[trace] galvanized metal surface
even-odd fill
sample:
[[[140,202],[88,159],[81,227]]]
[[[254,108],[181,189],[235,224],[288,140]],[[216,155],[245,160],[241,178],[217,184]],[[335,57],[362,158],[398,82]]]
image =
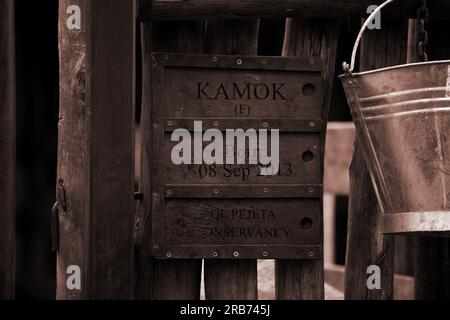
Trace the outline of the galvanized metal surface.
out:
[[[387,219],[384,232],[389,233],[450,231],[450,224],[441,222],[449,220],[444,214],[450,215],[450,85],[449,79],[450,61],[433,62],[404,65],[361,73],[341,76],[356,127],[359,139],[363,146],[365,157],[370,169],[379,204]],[[389,216],[394,213],[413,213],[401,215],[401,219]],[[425,223],[417,217],[421,212],[425,216]]]
[[[259,57],[205,55],[152,54],[153,63],[152,76],[152,121],[153,125],[152,180],[152,254],[159,259],[256,259],[319,259],[322,255],[322,219],[321,198],[323,194],[323,136],[326,124],[322,116],[322,81],[320,60],[312,58]],[[192,132],[194,121],[202,121],[202,131],[213,128],[223,132],[228,129],[280,129],[280,173],[273,176],[260,176],[260,166],[247,164],[221,165],[175,165],[171,160],[171,152],[176,143],[171,141],[172,132],[180,127]],[[233,92],[235,87],[248,84],[262,88],[282,85],[283,89],[269,94],[245,91]]]

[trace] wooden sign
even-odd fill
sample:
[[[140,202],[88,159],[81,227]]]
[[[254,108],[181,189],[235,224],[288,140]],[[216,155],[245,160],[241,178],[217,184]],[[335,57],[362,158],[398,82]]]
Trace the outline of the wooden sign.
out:
[[[315,259],[322,255],[322,225],[321,204],[323,177],[322,166],[322,137],[324,126],[321,107],[322,82],[320,61],[312,58],[257,57],[163,54],[153,54],[152,85],[152,121],[153,125],[152,148],[152,254],[158,258],[274,258]]]

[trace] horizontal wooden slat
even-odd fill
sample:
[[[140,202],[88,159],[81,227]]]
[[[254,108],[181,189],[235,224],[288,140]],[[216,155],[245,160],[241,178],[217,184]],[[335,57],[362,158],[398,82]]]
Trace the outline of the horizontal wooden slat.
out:
[[[367,8],[371,5],[380,4],[384,1],[378,0],[323,0],[319,1],[315,0],[267,0],[263,1],[255,0],[217,0],[213,1],[207,0],[140,0],[139,15],[140,19],[163,20],[170,20],[212,17],[228,17],[232,18],[253,17],[293,16],[298,15],[312,17],[336,17],[348,15],[367,16]],[[411,18],[416,16],[420,1],[416,0],[404,0],[402,1],[397,1],[384,11],[387,16],[403,18]],[[429,2],[430,11],[434,18],[447,18],[450,14],[450,2],[447,0],[435,0]]]
[[[171,198],[213,198],[217,199],[234,198],[317,198],[321,196],[322,192],[322,185],[250,185],[245,185],[170,185],[166,185],[166,197]]]
[[[246,119],[225,119],[221,118],[211,119],[187,118],[170,118],[166,120],[166,131],[170,132],[180,128],[184,128],[190,131],[194,131],[194,121],[202,121],[202,129],[207,130],[213,128],[223,131],[233,128],[245,129],[253,129],[258,130],[262,129],[271,130],[277,129],[281,132],[320,132],[323,128],[323,121],[320,119]]]

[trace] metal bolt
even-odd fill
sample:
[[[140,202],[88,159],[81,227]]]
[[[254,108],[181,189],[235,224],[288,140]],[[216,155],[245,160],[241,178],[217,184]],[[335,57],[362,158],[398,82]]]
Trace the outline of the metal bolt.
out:
[[[313,257],[314,255],[314,251],[313,253],[312,251],[308,253],[309,257]]]
[[[236,61],[238,65],[242,65],[243,64],[243,60],[241,59],[237,59],[237,61]]]
[[[214,189],[213,192],[215,194],[219,194],[219,189]]]
[[[170,252],[169,252],[166,254],[167,258],[171,258],[172,257],[172,253]]]
[[[219,126],[219,122],[218,121],[214,121],[213,124],[214,126],[218,127]]]
[[[168,126],[172,126],[173,124],[173,122],[172,121],[168,121]]]
[[[158,244],[154,244],[153,247],[154,249],[158,249],[159,247],[159,245]]]
[[[218,257],[219,255],[220,254],[216,251],[213,252],[213,257]]]
[[[268,188],[264,188],[264,193],[268,193],[269,191],[269,189]]]
[[[309,123],[310,127],[315,127],[316,123],[315,125],[315,122],[312,121]]]
[[[268,122],[264,122],[263,125],[264,127],[268,127],[269,123],[268,125]]]
[[[268,256],[268,252],[266,251],[264,251],[263,254],[264,257],[267,257]]]
[[[217,62],[218,60],[219,59],[215,56],[212,58],[213,62]]]
[[[238,257],[240,256],[240,253],[237,251],[236,250],[233,254],[233,256],[237,258]]]

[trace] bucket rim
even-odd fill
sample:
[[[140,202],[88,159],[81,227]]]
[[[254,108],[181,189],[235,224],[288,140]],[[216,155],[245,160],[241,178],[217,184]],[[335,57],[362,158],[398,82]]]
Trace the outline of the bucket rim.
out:
[[[392,66],[379,69],[371,70],[362,72],[347,74],[341,74],[338,78],[355,77],[362,76],[381,72],[399,69],[409,68],[409,67],[430,65],[447,64],[450,66],[450,60],[440,60],[436,61],[420,62],[414,63],[410,63],[399,65]]]

